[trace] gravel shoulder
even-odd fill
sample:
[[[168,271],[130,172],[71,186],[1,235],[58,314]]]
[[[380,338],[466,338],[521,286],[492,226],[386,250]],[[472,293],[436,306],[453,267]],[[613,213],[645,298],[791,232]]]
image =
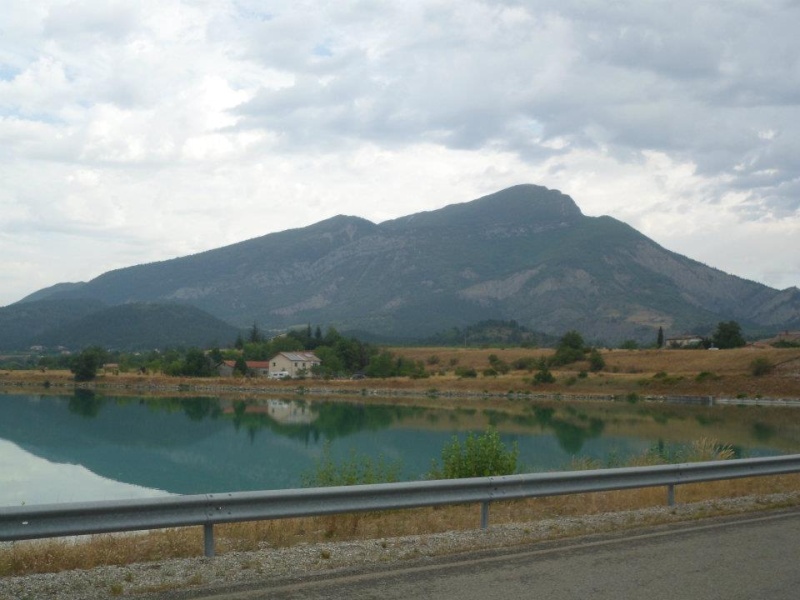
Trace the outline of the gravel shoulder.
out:
[[[401,564],[406,561],[500,548],[589,534],[604,533],[725,515],[742,514],[800,505],[800,492],[789,494],[739,498],[586,516],[557,518],[491,526],[488,530],[453,531],[437,534],[299,545],[286,548],[266,548],[253,552],[231,552],[209,559],[203,557],[62,572],[62,573],[0,578],[0,600],[52,599],[95,600],[117,597],[133,597],[145,599],[189,598],[204,592],[248,586],[260,581],[320,576],[335,570],[364,568]]]

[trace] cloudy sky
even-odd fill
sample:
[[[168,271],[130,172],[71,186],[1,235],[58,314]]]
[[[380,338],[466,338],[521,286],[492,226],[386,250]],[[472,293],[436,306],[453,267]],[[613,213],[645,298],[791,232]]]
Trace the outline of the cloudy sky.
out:
[[[628,223],[666,247],[722,270],[781,289],[800,282],[800,1],[756,0],[642,2],[638,0],[483,1],[469,0],[306,1],[302,0],[3,0],[0,33],[0,307],[59,281],[84,281],[115,268],[187,255],[276,231],[305,226],[337,214],[359,215],[375,222],[472,199],[518,183],[537,183],[571,195],[586,215],[608,214]]]

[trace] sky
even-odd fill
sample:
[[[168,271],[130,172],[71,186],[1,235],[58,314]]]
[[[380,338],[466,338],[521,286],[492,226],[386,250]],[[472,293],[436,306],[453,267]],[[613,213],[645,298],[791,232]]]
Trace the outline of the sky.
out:
[[[309,1],[305,0],[4,0],[0,27],[0,307],[57,282],[88,280],[113,269],[183,256],[346,214],[378,222],[473,199],[522,182],[541,185],[568,193],[586,215],[610,215],[629,224],[664,247],[727,272],[780,289],[800,283],[800,1],[754,0],[643,2],[639,0],[480,1],[464,0]]]

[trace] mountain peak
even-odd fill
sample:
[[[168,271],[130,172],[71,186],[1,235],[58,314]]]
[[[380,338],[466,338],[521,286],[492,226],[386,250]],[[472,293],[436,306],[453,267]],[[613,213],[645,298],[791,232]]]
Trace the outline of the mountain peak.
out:
[[[531,184],[520,184],[468,202],[453,204],[437,210],[419,213],[382,223],[389,228],[422,227],[459,227],[486,231],[510,227],[518,230],[533,231],[547,230],[572,224],[583,216],[579,208],[572,198],[558,191]]]
[[[625,339],[650,340],[658,326],[673,331],[697,329],[698,325],[734,319],[749,327],[797,329],[800,317],[800,295],[795,288],[781,292],[719,272],[664,249],[629,226],[610,217],[585,217],[572,199],[561,192],[534,185],[518,185],[466,202],[377,224],[361,218],[339,215],[306,227],[274,233],[196,255],[109,272],[75,289],[56,290],[51,298],[93,298],[106,304],[184,302],[243,328],[257,321],[262,328],[277,330],[308,323],[333,324],[342,331],[357,329],[377,335],[413,337],[488,319],[513,319],[531,329],[557,335],[574,328],[590,339],[613,341]],[[17,324],[19,317],[9,311],[7,325]],[[4,339],[3,314],[0,310],[0,340]]]

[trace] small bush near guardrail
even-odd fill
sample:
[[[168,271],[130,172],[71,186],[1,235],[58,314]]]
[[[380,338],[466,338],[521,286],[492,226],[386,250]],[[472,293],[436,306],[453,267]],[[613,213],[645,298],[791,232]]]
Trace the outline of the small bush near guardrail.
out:
[[[358,454],[353,449],[346,459],[337,461],[332,455],[330,442],[326,442],[323,446],[321,457],[316,461],[313,471],[302,475],[302,482],[305,487],[321,487],[398,482],[402,469],[400,461],[388,462],[381,456],[374,460],[371,456]]]
[[[491,429],[479,436],[470,434],[462,444],[458,438],[454,437],[451,443],[445,446],[442,451],[442,465],[440,468],[435,462],[429,478],[434,479],[450,479],[504,475],[509,475],[516,472],[519,452],[516,442],[509,450],[501,440],[496,430]]]

